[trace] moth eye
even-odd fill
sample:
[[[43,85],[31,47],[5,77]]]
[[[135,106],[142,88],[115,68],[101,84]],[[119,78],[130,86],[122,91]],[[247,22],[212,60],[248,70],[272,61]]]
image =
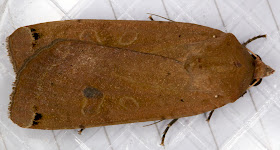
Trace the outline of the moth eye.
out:
[[[255,60],[256,58],[254,55],[251,55]],[[256,54],[259,58],[261,60],[262,60],[260,56]]]
[[[253,86],[258,86],[262,81],[262,77],[261,79]],[[250,85],[252,85],[256,80],[257,79],[253,79],[253,80]]]

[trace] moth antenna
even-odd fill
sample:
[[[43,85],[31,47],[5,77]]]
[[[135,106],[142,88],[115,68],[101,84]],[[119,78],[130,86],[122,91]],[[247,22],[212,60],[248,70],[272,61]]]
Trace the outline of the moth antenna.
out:
[[[246,46],[246,45],[255,40],[261,38],[266,38],[266,35],[260,35],[255,37],[254,37],[248,40],[244,43],[242,45]]]
[[[156,16],[167,20],[172,22],[176,22],[172,20],[165,17],[162,17],[162,16],[150,13],[146,13],[150,15],[149,17],[153,22],[154,20],[153,21],[152,16]]]
[[[259,82],[260,79],[256,79],[256,81],[247,88],[247,90]]]
[[[266,38],[266,35],[261,35],[254,37],[248,40],[244,43],[241,45],[245,46],[255,40],[261,38]],[[258,56],[250,50],[248,49],[247,49],[251,54],[255,56],[256,59]]]
[[[157,121],[153,123],[143,126],[144,127],[150,126],[158,123],[164,120],[160,120],[158,121]]]

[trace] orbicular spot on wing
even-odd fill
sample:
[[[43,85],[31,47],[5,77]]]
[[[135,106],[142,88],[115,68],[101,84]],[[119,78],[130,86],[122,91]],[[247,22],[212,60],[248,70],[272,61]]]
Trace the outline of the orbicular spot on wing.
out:
[[[136,41],[138,37],[138,34],[140,34],[135,31],[128,31],[124,33],[123,33],[119,40],[119,44],[122,45],[129,45]]]

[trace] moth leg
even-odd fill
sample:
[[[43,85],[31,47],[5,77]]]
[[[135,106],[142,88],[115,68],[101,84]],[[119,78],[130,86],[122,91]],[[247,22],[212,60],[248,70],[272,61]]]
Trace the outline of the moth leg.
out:
[[[150,13],[146,13],[150,15],[149,17],[153,22],[154,20],[153,21],[152,16],[156,16],[167,20],[172,22],[176,22],[172,20],[161,16],[159,15],[154,14]]]
[[[214,110],[212,110],[209,114],[208,118],[205,120],[209,122],[213,114]]]
[[[243,97],[247,92],[246,90],[240,97]]]
[[[85,128],[83,125],[80,125],[80,129],[81,128],[78,132],[78,133],[80,136]]]
[[[244,43],[241,45],[245,46],[251,42],[257,39],[261,38],[265,38],[267,36],[265,35],[261,35],[254,37],[248,40]]]
[[[79,130],[78,133],[80,136],[82,133],[82,132],[84,129],[83,128]]]
[[[149,21],[154,21],[154,19],[153,19],[151,14],[148,18],[151,20]]]
[[[247,90],[253,86],[257,84],[258,84],[258,81],[259,83],[261,79],[256,79],[256,81],[250,85],[247,89]]]
[[[255,85],[254,86],[258,86],[262,81],[262,78],[260,78],[260,80],[255,84],[253,83],[255,83],[256,79],[253,79],[252,83],[250,85],[254,84]]]
[[[163,147],[164,145],[164,143],[165,137],[169,129],[179,118],[175,118],[177,119],[173,119],[167,126],[164,132],[163,133],[161,144]]]
[[[164,120],[160,120],[158,121],[157,121],[153,123],[143,126],[144,127],[150,126],[158,123]]]

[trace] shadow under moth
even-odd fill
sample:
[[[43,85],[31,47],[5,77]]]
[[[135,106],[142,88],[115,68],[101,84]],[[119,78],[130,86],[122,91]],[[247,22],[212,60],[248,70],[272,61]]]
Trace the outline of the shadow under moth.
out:
[[[16,79],[11,97],[10,112],[10,119],[20,127],[38,129],[72,129],[138,122],[173,119],[195,115],[207,112],[233,102],[243,95],[250,86],[255,84],[264,77],[271,74],[275,71],[262,62],[260,58],[245,47],[252,39],[241,45],[233,34],[195,24],[174,22],[146,21],[87,20],[69,20],[65,21],[50,22],[32,25],[19,28],[8,37],[8,52],[16,74]]]

